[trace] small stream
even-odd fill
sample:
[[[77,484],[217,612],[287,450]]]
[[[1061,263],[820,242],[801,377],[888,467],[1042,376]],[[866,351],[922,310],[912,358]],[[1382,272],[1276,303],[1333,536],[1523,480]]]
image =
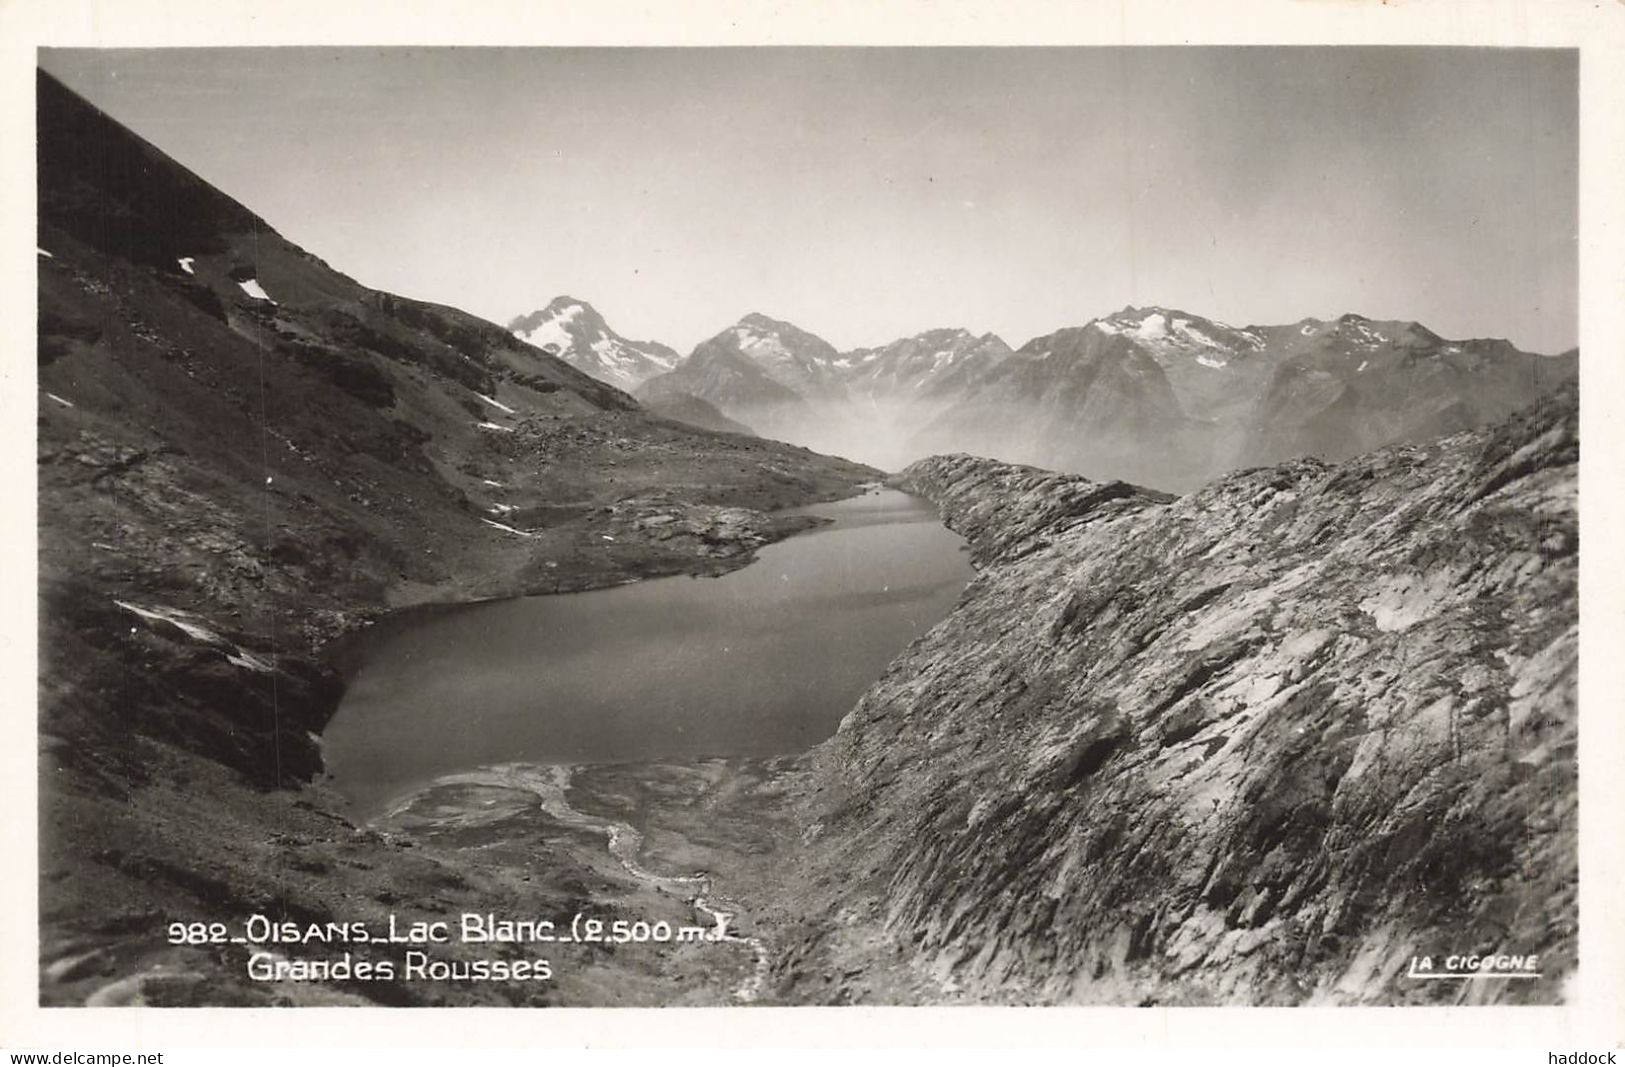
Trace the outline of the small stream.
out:
[[[573,769],[564,765],[539,766],[514,764],[495,766],[439,779],[437,785],[470,785],[506,788],[535,794],[546,814],[566,825],[604,835],[608,850],[630,876],[652,887],[684,898],[711,928],[706,938],[715,943],[737,944],[750,949],[756,960],[751,974],[732,994],[739,1003],[755,1002],[765,984],[772,961],[764,940],[753,936],[741,937],[728,929],[737,912],[717,907],[711,898],[714,891],[710,875],[703,871],[690,875],[662,875],[641,865],[642,833],[628,823],[577,811],[567,800]],[[414,797],[405,799],[403,807],[410,804]]]

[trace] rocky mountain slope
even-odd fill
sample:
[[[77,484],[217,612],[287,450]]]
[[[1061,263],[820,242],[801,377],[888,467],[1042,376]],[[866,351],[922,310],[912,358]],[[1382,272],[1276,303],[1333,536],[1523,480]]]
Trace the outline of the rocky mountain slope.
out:
[[[1184,498],[955,454],[914,464],[896,482],[938,502],[947,522],[970,540],[979,574],[953,613],[898,659],[819,750],[801,790],[804,833],[776,976],[788,999],[1233,1004],[1557,1001],[1576,962],[1577,391],[1569,385],[1494,428],[1371,453],[1336,466],[1308,458],[1232,475]],[[1412,955],[1493,952],[1539,955],[1540,981],[1421,982],[1404,977]]]
[[[517,317],[508,323],[508,330],[522,341],[557,356],[566,363],[597,379],[629,392],[649,378],[671,370],[680,360],[678,353],[659,342],[629,340],[616,333],[591,305],[568,296],[558,296],[542,309]]]
[[[703,343],[701,347],[721,347],[744,356],[775,380],[812,402],[839,402],[847,398],[839,353],[827,341],[790,323],[752,312],[734,326]]]
[[[733,327],[701,343],[674,370],[649,379],[634,392],[643,403],[660,406],[695,396],[714,406],[728,418],[740,420],[768,436],[786,440],[807,441],[819,438],[834,376],[830,363],[837,355],[828,344],[793,327],[759,315],[749,315]]]
[[[920,434],[936,416],[979,388],[982,382],[1012,355],[1009,346],[994,334],[975,335],[964,329],[938,329],[899,339],[881,347],[844,352],[836,361],[848,391],[850,403],[826,415],[826,425],[835,432],[825,440],[837,450],[845,448],[886,469],[898,469],[919,456]]]
[[[1553,357],[1524,353],[1502,339],[1445,340],[1415,322],[1375,322],[1352,314],[1331,322],[1307,321],[1276,330],[1269,340],[1282,354],[1248,423],[1237,463],[1261,464],[1307,453],[1338,460],[1392,442],[1419,442],[1500,420],[1529,403],[1531,399],[1574,379],[1578,371],[1577,351]]]
[[[640,402],[647,411],[665,418],[697,428],[755,436],[755,431],[749,426],[725,415],[714,405],[694,395],[680,392],[662,395],[644,396]]]
[[[828,342],[789,323],[754,313],[697,346],[694,352],[668,374],[649,379],[637,395],[664,395],[681,389],[748,416],[753,405],[775,408],[790,394],[802,405],[838,403],[847,399],[839,354]]]
[[[848,390],[855,400],[883,404],[906,397],[919,398],[950,396],[968,389],[1008,358],[1012,349],[994,333],[977,336],[964,329],[937,329],[899,339],[881,347],[855,350],[840,355],[834,364],[843,370]]]
[[[288,989],[244,982],[240,959],[223,950],[165,946],[167,920],[241,920],[254,911],[311,920],[379,917],[400,900],[483,903],[521,888],[511,870],[478,892],[462,865],[384,841],[348,823],[320,786],[319,732],[336,706],[342,685],[327,656],[336,639],[399,607],[611,585],[654,574],[713,573],[749,561],[754,547],[806,527],[808,520],[769,511],[849,494],[879,472],[779,443],[694,429],[648,414],[629,396],[465,312],[369,290],[287,241],[258,217],[42,73],[38,78],[39,490],[42,999],[48,1003],[159,1001],[265,1002]],[[426,985],[363,994],[402,1001],[508,995]]]
[[[1040,463],[1104,479],[1121,478],[1156,485],[1178,484],[1181,474],[1198,462],[1200,423],[1185,414],[1160,363],[1141,345],[1121,335],[1087,327],[1062,330],[1029,342],[988,374],[915,437],[915,450],[928,452],[960,450],[1017,461]]]

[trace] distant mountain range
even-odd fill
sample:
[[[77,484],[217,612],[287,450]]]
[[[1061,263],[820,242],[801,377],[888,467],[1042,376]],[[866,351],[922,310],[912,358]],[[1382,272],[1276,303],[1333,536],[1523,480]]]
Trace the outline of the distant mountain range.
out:
[[[961,451],[1183,492],[1225,471],[1311,454],[1336,461],[1391,443],[1427,440],[1498,420],[1577,374],[1578,352],[1549,356],[1523,352],[1505,340],[1447,340],[1416,322],[1376,321],[1357,315],[1242,328],[1165,307],[1133,307],[1034,339],[1014,351],[996,335],[937,328],[878,347],[844,352],[793,324],[754,313],[699,345],[685,359],[653,342],[626,342],[582,302],[562,297],[508,328],[579,369],[628,390],[655,411],[725,429],[693,400],[762,434],[894,469],[930,454]]]

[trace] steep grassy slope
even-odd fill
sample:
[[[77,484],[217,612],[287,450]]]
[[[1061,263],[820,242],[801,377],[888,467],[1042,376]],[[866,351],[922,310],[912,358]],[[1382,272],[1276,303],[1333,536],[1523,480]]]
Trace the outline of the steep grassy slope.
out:
[[[1577,401],[1571,385],[1494,429],[1377,452],[1334,467],[1311,459],[1236,474],[1181,499],[958,455],[934,458],[907,468],[897,484],[938,501],[947,522],[971,541],[979,574],[954,613],[896,661],[819,751],[808,783],[800,905],[810,918],[779,960],[780,989],[793,998],[1204,1003],[1556,1001],[1576,959]],[[1411,955],[1493,951],[1539,955],[1544,979],[1430,983],[1403,977]]]
[[[341,685],[322,657],[335,638],[398,606],[609,585],[652,574],[714,571],[743,564],[755,546],[806,526],[765,510],[842,496],[878,472],[774,442],[695,429],[648,415],[629,397],[469,314],[364,288],[283,239],[257,217],[44,75],[39,76],[39,475],[42,996],[51,1003],[103,998],[226,1001],[287,994],[241,982],[241,959],[164,947],[165,923],[181,919],[243,917],[257,909],[295,917],[362,918],[394,901],[445,900],[465,888],[481,908],[504,894],[421,854],[398,851],[346,824],[320,790],[284,791],[320,774],[319,732],[336,706]],[[386,991],[394,999],[444,995],[428,988]]]

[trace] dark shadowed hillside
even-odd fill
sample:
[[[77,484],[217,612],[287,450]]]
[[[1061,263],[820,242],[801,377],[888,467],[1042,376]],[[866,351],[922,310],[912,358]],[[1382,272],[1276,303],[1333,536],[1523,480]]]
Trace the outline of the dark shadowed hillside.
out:
[[[389,901],[442,899],[470,882],[422,853],[403,852],[347,823],[320,789],[291,788],[321,773],[320,735],[342,688],[324,656],[334,640],[397,607],[610,585],[657,573],[713,573],[747,562],[754,548],[809,524],[767,510],[845,495],[877,472],[789,446],[652,418],[630,397],[467,313],[367,289],[282,238],[263,221],[43,74],[39,75],[39,479],[42,996],[47,1003],[262,1002],[287,992],[241,982],[241,959],[164,945],[165,919],[240,919],[257,910],[306,920],[383,913]],[[363,990],[370,999],[439,998],[433,986]]]

